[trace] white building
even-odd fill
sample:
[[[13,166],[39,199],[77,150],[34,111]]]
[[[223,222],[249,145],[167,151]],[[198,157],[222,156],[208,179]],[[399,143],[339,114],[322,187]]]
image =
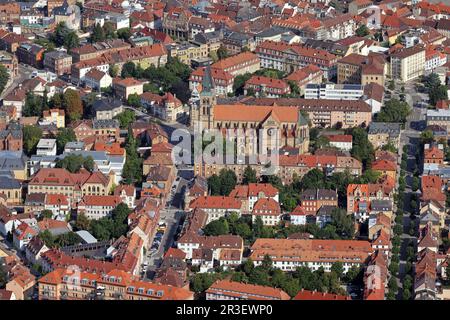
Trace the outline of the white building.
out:
[[[78,212],[84,214],[87,218],[97,220],[104,217],[110,216],[113,210],[122,202],[119,196],[99,196],[93,195],[95,196],[85,195],[78,205]]]
[[[56,144],[56,139],[40,139],[38,143],[37,148],[36,155],[41,156],[56,156],[57,151]]]
[[[358,100],[363,96],[364,92],[364,88],[362,85],[354,84],[331,84],[307,84],[305,90],[305,99],[322,99],[345,100]]]

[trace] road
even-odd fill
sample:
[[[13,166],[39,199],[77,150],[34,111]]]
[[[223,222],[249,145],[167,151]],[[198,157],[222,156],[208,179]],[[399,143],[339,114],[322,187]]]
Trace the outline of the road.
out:
[[[189,181],[184,178],[191,176],[186,170],[179,170],[177,173],[177,179],[173,182],[171,190],[173,190],[168,197],[165,208],[161,211],[160,222],[166,222],[166,229],[158,249],[156,252],[148,252],[144,260],[148,265],[147,272],[143,275],[144,279],[153,279],[156,270],[160,265],[165,252],[174,245],[175,238],[178,232],[180,221],[184,216],[183,205],[184,207],[184,197],[187,187]]]
[[[414,82],[405,84],[405,100],[412,108],[412,112],[408,118],[404,129],[401,133],[400,140],[400,146],[399,155],[400,159],[403,152],[403,146],[408,145],[407,156],[407,161],[405,199],[403,206],[404,213],[403,218],[403,233],[400,238],[401,238],[399,272],[398,280],[399,288],[397,299],[402,299],[403,291],[402,285],[403,280],[407,273],[406,271],[407,247],[410,242],[417,243],[416,231],[414,236],[409,235],[410,229],[411,217],[415,218],[415,214],[410,205],[413,192],[411,188],[412,184],[413,176],[416,165],[416,154],[418,146],[420,146],[420,135],[426,126],[425,120],[426,109],[418,107],[416,103],[429,100],[427,94],[417,92],[415,88]]]
[[[8,82],[6,89],[4,90],[0,96],[0,99],[2,99],[8,95],[11,92],[20,84],[24,82],[25,80],[29,79],[32,73],[36,69],[30,66],[26,65],[19,64],[18,67],[18,75]]]

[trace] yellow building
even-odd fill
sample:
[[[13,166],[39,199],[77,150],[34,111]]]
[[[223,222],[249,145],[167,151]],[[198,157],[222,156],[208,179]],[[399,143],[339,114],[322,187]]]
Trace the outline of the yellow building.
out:
[[[55,124],[57,128],[64,128],[65,126],[65,111],[61,109],[49,109],[51,110],[47,110],[43,111],[43,118],[46,123],[51,123]]]

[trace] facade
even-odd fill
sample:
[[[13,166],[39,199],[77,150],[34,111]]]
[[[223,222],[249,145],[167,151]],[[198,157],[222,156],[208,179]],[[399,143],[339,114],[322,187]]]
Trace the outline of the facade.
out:
[[[288,95],[291,92],[289,84],[283,80],[266,77],[262,76],[253,76],[248,80],[246,82],[244,88],[244,94],[249,95],[250,92],[254,92],[255,96],[261,97],[278,98],[284,95]]]
[[[274,267],[285,271],[294,271],[301,266],[305,266],[314,271],[323,266],[325,272],[329,272],[333,263],[338,261],[343,264],[344,274],[353,266],[361,266],[365,264],[367,260],[374,251],[369,241],[347,240],[308,240],[286,239],[257,239],[250,249],[251,251],[250,257],[256,266],[260,265],[267,254],[272,258]]]
[[[290,296],[280,289],[270,287],[248,284],[226,280],[218,280],[209,287],[206,291],[206,300],[290,300]]]
[[[122,201],[119,196],[113,196],[105,195],[101,196],[93,195],[85,195],[78,204],[78,212],[83,213],[86,217],[90,219],[97,220],[104,217],[110,216],[112,212]]]
[[[315,215],[322,206],[330,206],[337,207],[338,203],[338,197],[337,192],[333,190],[323,189],[307,189],[302,192],[300,196],[300,200],[301,206],[304,212],[308,215]]]
[[[416,46],[395,51],[391,56],[391,74],[394,79],[399,79],[403,82],[413,80],[423,75],[425,70],[426,55],[426,51],[424,47],[420,45],[416,45]]]
[[[399,149],[401,127],[401,123],[391,123],[377,122],[373,122],[369,125],[368,136],[369,140],[376,149],[380,148],[390,143],[396,148]]]
[[[427,124],[427,126],[438,126],[444,128],[447,132],[447,134],[450,134],[450,110],[444,109],[440,109],[436,110],[427,110],[426,118]]]
[[[359,54],[353,53],[346,56],[337,61],[337,84],[357,84],[366,85],[372,83],[376,83],[384,87],[386,72],[387,74],[387,65],[382,54],[374,53],[370,53],[367,57]]]
[[[307,84],[305,88],[305,99],[321,99],[344,100],[358,100],[363,96],[364,92],[362,85],[354,84]]]
[[[113,88],[115,92],[116,95],[120,98],[124,100],[127,100],[130,95],[134,94],[141,95],[143,92],[143,83],[140,81],[133,78],[129,78],[121,79],[115,78],[117,79],[113,79]]]
[[[53,52],[48,52],[44,54],[44,58],[43,63],[44,67],[53,72],[59,76],[61,75],[70,73],[72,62],[72,56],[63,51],[51,51]]]
[[[43,110],[43,119],[45,123],[54,124],[55,124],[57,128],[64,128],[65,126],[65,111],[62,109],[51,109],[47,110]]]
[[[324,73],[325,78],[332,78],[336,73],[336,67],[337,57],[323,50],[313,49],[305,46],[294,44],[292,45],[280,42],[265,41],[256,47],[256,52],[261,61],[261,67],[275,69],[289,73],[296,71],[310,64],[313,64],[319,67]]]

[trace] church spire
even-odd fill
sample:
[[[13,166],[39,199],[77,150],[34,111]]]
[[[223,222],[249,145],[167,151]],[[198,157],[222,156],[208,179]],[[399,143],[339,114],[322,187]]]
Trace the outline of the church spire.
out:
[[[205,68],[202,82],[202,89],[201,91],[202,95],[213,95],[214,93],[214,84],[211,73],[211,68],[209,65]]]

